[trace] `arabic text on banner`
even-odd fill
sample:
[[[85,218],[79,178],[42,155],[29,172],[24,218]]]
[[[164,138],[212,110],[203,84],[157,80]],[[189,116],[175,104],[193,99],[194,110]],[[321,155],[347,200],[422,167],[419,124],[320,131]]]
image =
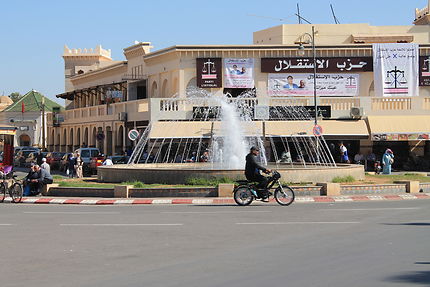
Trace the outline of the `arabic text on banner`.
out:
[[[280,73],[276,74],[269,74],[268,79],[268,96],[309,96],[313,95],[314,89],[314,83],[313,74],[283,74]],[[357,96],[359,92],[359,74],[317,74],[317,84],[316,88],[318,96]]]
[[[224,61],[224,88],[254,88],[254,76],[253,78],[254,70],[254,59],[252,58],[237,59],[231,58],[225,58]]]
[[[392,43],[390,44],[373,44],[374,70],[374,76],[375,96],[418,96],[418,80],[419,58],[418,45],[409,43]]]

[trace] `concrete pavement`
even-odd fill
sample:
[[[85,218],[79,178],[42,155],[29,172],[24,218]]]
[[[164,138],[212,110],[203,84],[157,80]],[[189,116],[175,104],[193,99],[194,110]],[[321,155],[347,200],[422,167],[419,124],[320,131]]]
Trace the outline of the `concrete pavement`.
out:
[[[244,208],[233,206],[158,205],[125,206],[47,205],[0,204],[0,241],[2,245],[0,260],[1,287],[16,286],[162,286],[332,286],[430,286],[430,249],[427,242],[430,237],[430,212],[428,199],[408,201],[383,201],[295,204],[286,208],[274,205],[254,205]]]

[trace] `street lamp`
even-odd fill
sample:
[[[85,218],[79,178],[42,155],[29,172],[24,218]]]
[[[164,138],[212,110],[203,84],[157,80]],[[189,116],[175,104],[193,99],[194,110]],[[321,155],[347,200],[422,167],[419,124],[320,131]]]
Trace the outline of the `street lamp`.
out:
[[[305,55],[305,49],[304,44],[310,44],[312,45],[313,67],[313,71],[314,91],[314,103],[315,115],[314,122],[316,126],[318,122],[317,118],[318,116],[317,94],[316,88],[317,88],[316,76],[317,74],[316,58],[315,41],[315,35],[316,35],[314,26],[312,26],[312,34],[306,33],[305,33],[300,37],[300,41],[295,43],[299,44],[298,50],[297,53],[300,57]],[[304,36],[310,37],[308,41],[302,41],[302,39],[303,35]]]

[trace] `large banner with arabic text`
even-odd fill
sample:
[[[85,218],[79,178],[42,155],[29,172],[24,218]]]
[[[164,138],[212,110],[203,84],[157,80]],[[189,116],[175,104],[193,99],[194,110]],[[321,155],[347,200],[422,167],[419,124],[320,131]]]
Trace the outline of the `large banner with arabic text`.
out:
[[[254,59],[252,58],[234,59],[236,58],[225,58],[224,61],[224,88],[254,88],[254,78],[253,74],[254,66]]]
[[[388,44],[373,44],[374,70],[374,78],[375,96],[418,96],[419,73],[419,57],[418,44],[408,43],[390,43]]]
[[[372,57],[316,57],[316,63],[317,73],[345,73],[368,72],[373,72],[373,61]],[[261,58],[261,73],[313,73],[314,67],[313,58]]]
[[[314,92],[314,78],[313,74],[268,74],[268,96],[311,96]],[[359,74],[317,74],[317,85],[316,86],[317,96],[357,96],[359,93]]]

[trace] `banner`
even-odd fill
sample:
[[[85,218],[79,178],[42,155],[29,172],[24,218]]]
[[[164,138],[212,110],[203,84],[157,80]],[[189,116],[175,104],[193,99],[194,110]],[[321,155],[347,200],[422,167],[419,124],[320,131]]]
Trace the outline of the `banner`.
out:
[[[222,75],[221,58],[196,58],[196,64],[197,86],[200,88],[218,88],[222,87]]]
[[[419,53],[417,44],[405,43],[392,43],[390,44],[373,44],[374,70],[374,76],[375,96],[418,96],[418,81]]]
[[[316,60],[317,73],[336,73],[369,72],[373,71],[373,61],[372,57],[318,57]],[[313,73],[314,66],[312,58],[261,58],[261,73]]]
[[[314,94],[314,79],[313,74],[268,74],[268,96],[310,96]],[[317,84],[316,88],[317,92],[317,96],[357,96],[359,93],[359,74],[317,74]]]
[[[420,56],[419,59],[419,85],[422,86],[430,86],[430,56]]]
[[[224,88],[254,88],[254,79],[253,75],[254,65],[254,58],[239,59],[229,58],[225,58],[224,61]]]

